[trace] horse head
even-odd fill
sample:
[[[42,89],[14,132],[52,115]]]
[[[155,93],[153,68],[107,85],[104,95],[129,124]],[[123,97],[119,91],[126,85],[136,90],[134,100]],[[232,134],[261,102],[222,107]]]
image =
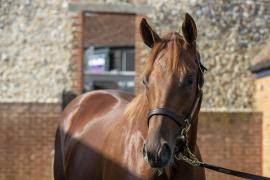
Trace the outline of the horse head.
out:
[[[152,168],[162,168],[170,164],[174,159],[176,144],[176,140],[180,132],[186,125],[188,118],[192,118],[194,111],[198,113],[200,106],[200,102],[195,105],[202,84],[203,72],[204,68],[201,64],[199,58],[199,53],[196,48],[197,29],[193,18],[188,14],[186,14],[182,27],[183,36],[176,32],[170,32],[161,37],[152,29],[145,19],[142,19],[140,26],[141,37],[146,45],[152,49],[145,68],[143,82],[145,86],[145,95],[147,98],[149,108],[148,125],[148,131],[143,150],[144,157],[145,157]]]

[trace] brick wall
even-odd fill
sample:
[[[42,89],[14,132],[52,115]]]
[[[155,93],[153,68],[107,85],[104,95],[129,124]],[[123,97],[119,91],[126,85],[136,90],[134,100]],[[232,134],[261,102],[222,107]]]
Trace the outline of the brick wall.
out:
[[[40,104],[34,103],[32,104],[0,104],[0,155],[0,180],[47,180],[51,178],[52,153],[54,141],[54,136],[58,118],[61,108],[61,104]],[[201,112],[200,117],[198,141],[202,153],[203,159],[207,162],[227,167],[254,173],[261,174],[262,169],[261,162],[262,164],[261,154],[262,150],[261,143],[261,115],[257,113],[246,112],[240,113],[212,112]],[[210,180],[228,180],[237,179],[229,176],[207,171],[207,179]]]
[[[105,46],[110,45],[134,45],[134,35],[135,15],[133,14],[111,14],[107,13],[97,14],[93,14],[86,13],[85,19],[84,34],[84,47],[88,47],[91,45]]]
[[[72,45],[72,52],[71,63],[70,67],[72,79],[72,90],[77,94],[78,94],[82,93],[83,89],[83,68],[84,70],[83,61],[83,55],[84,51],[83,44],[83,35],[84,17],[84,13],[82,12],[78,12],[80,13],[76,13],[72,18],[72,23],[73,21],[72,28],[72,34],[73,38]]]
[[[255,83],[256,85],[256,90],[255,97],[256,101],[255,105],[257,110],[263,112],[263,132],[262,130],[263,136],[263,174],[266,176],[270,176],[270,154],[269,156],[270,148],[270,94],[269,96],[270,88],[270,76],[265,76],[267,77],[258,78]]]
[[[260,113],[248,112],[234,112],[230,113],[226,112],[204,112],[200,114],[198,137],[198,142],[202,155],[204,161],[210,163],[237,170],[258,174],[262,174],[262,121]],[[206,169],[207,180],[241,180],[241,178],[234,178],[234,177],[218,173]]]
[[[54,136],[57,123],[57,119],[61,110],[60,104],[40,104],[36,103],[30,104],[11,103],[9,104],[0,104],[0,176],[0,180],[47,180],[51,178],[52,150],[53,148]]]

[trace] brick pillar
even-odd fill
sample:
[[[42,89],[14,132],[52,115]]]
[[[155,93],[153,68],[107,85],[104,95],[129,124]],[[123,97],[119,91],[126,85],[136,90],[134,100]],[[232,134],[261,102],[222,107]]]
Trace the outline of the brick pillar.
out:
[[[72,61],[71,66],[73,74],[73,86],[72,88],[75,94],[81,94],[83,91],[83,84],[84,84],[83,80],[84,60],[83,62],[84,56],[84,51],[83,36],[84,16],[84,12],[79,12],[74,16],[72,17],[73,21],[72,27],[73,39],[72,48],[73,46],[72,55]]]
[[[251,69],[254,74],[256,74],[256,78],[255,83],[256,87],[255,98],[255,106],[257,111],[261,111],[263,114],[263,123],[262,131],[263,139],[262,143],[263,149],[262,155],[263,165],[262,163],[263,171],[263,175],[268,176],[270,177],[270,154],[269,156],[270,150],[270,41],[257,55],[252,61],[252,65]]]
[[[263,143],[262,141],[263,149],[262,157],[263,161],[263,175],[268,176],[270,177],[270,74],[267,76],[257,78],[255,83],[256,85],[256,90],[255,97],[256,101],[255,105],[257,110],[263,112],[263,133],[262,131],[263,137]]]

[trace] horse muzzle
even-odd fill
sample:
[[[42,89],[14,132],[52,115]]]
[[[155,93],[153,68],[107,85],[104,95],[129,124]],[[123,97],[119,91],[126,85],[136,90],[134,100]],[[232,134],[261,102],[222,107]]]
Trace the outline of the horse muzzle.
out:
[[[164,143],[156,149],[150,148],[146,145],[148,144],[146,143],[143,148],[143,154],[144,158],[149,164],[152,168],[162,168],[169,164],[170,160],[171,160],[172,152],[168,144],[166,143]]]

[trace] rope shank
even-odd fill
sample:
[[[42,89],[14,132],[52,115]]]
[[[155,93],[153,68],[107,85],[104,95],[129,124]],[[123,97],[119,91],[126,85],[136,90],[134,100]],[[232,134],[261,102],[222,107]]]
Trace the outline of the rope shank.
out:
[[[219,172],[226,174],[232,175],[234,176],[241,177],[246,179],[255,180],[270,180],[270,178],[262,176],[260,176],[248,173],[238,171],[225,168],[205,163],[200,163],[199,167],[201,167],[213,170]]]

